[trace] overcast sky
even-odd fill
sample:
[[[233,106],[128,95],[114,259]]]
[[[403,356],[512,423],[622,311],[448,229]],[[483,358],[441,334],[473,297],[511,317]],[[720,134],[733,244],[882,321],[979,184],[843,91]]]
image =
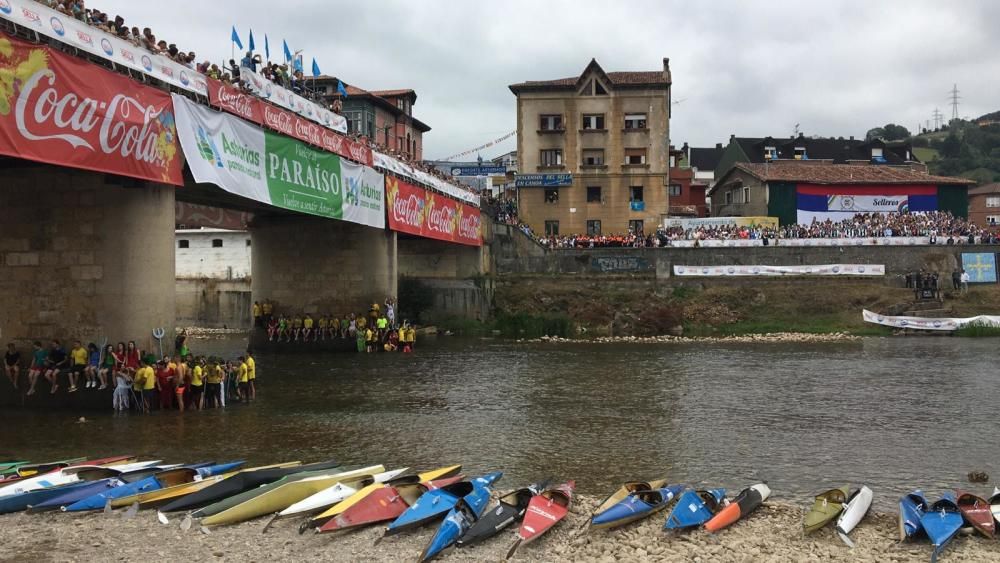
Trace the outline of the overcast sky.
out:
[[[973,118],[1000,108],[1000,36],[995,27],[1000,18],[1000,2],[940,1],[748,2],[738,1],[561,1],[527,0],[484,2],[469,1],[191,0],[90,0],[87,5],[123,17],[129,25],[150,26],[158,37],[218,63],[230,57],[230,26],[235,23],[246,45],[248,29],[253,28],[258,50],[263,50],[264,34],[269,35],[272,59],[280,58],[282,38],[295,50],[303,49],[307,68],[315,56],[322,71],[364,89],[414,88],[419,97],[413,113],[433,128],[424,138],[425,158],[440,158],[480,145],[515,129],[515,101],[507,86],[515,82],[578,76],[592,57],[607,71],[660,69],[662,57],[670,57],[674,84],[671,143],[704,146],[727,141],[731,132],[740,136],[791,135],[797,122],[805,135],[863,136],[868,128],[894,121],[913,130],[937,108],[950,118],[949,91],[955,82],[961,91],[960,116]],[[516,147],[512,139],[482,152],[486,159]]]

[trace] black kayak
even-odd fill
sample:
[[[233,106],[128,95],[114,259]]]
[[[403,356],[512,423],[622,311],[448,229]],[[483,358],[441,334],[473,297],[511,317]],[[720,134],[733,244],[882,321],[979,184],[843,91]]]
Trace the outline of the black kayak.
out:
[[[514,491],[498,498],[499,504],[480,517],[473,525],[455,544],[459,547],[466,547],[490,538],[509,526],[523,519],[529,503],[531,499],[545,489],[551,480],[548,479]]]
[[[338,462],[331,460],[329,461],[296,466],[243,471],[201,490],[179,498],[161,507],[159,511],[164,513],[198,509],[209,505],[229,497],[276,481],[288,475],[305,471],[311,471],[338,468]]]

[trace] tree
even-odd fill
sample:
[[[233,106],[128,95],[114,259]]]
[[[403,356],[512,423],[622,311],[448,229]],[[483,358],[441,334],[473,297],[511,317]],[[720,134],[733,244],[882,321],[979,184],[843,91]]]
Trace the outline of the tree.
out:
[[[959,157],[962,143],[954,132],[951,132],[941,143],[940,152],[944,158],[955,158]]]
[[[889,123],[882,127],[877,127],[869,130],[866,134],[866,141],[871,141],[879,138],[888,141],[903,140],[911,137],[910,131],[905,127],[897,124]]]

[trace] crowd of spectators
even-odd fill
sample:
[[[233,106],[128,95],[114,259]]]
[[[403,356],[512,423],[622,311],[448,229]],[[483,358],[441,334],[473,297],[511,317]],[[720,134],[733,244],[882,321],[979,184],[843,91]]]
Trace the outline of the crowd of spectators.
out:
[[[411,352],[416,341],[416,330],[407,321],[397,325],[396,312],[398,304],[395,298],[388,297],[383,304],[373,303],[366,313],[351,313],[343,315],[293,312],[276,312],[271,301],[253,302],[252,314],[255,330],[266,330],[269,342],[299,342],[306,344],[338,339],[352,341],[356,344],[358,352],[373,352],[383,350],[387,352]]]

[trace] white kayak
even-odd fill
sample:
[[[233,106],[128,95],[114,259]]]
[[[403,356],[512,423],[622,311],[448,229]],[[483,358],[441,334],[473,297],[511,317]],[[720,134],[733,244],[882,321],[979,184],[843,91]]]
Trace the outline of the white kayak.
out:
[[[289,506],[277,514],[279,518],[301,514],[308,514],[328,508],[346,499],[355,493],[362,487],[372,482],[377,483],[384,483],[398,476],[408,470],[408,467],[396,470],[375,474],[368,481],[358,480],[338,483]]]
[[[989,500],[990,504],[991,511],[996,522],[1000,524],[1000,487],[994,487],[993,493]]]
[[[843,510],[836,523],[836,531],[844,543],[853,548],[854,546],[848,535],[860,522],[870,510],[873,498],[873,493],[871,489],[866,486],[862,486],[848,501],[844,506]]]
[[[110,469],[123,472],[146,468],[157,464],[160,460],[148,461],[104,466],[92,465],[79,465],[67,467],[55,472],[51,472],[21,480],[0,488],[0,496],[19,494],[40,489],[73,483],[79,480],[78,473],[95,469]]]

